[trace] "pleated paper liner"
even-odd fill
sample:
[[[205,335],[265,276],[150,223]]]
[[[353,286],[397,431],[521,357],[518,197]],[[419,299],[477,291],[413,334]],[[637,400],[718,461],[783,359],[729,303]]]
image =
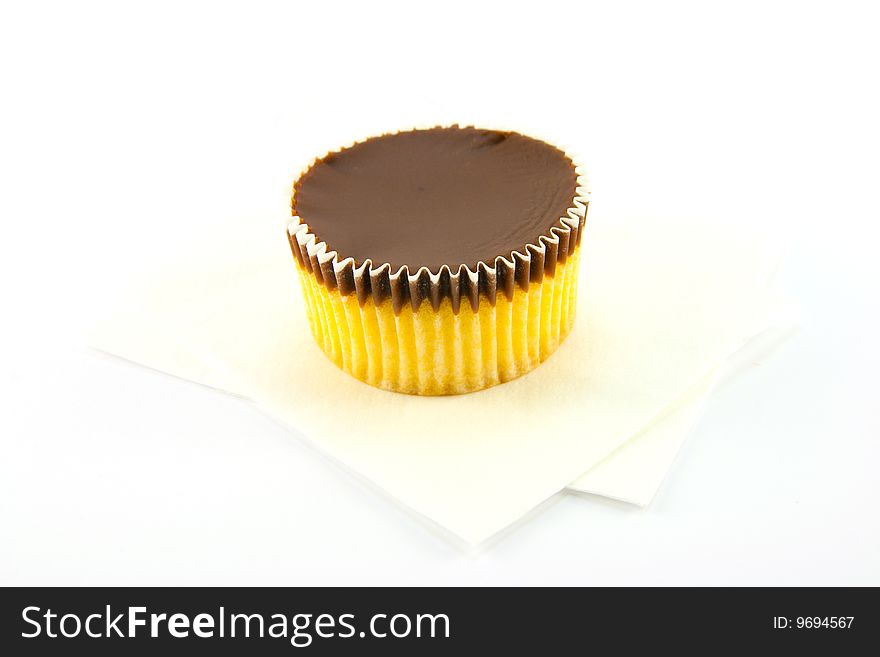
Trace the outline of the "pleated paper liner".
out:
[[[288,227],[288,236],[304,294],[311,331],[319,347],[340,368],[364,382],[391,391],[423,395],[459,394],[476,391],[510,380],[531,371],[552,354],[571,329],[575,318],[581,238],[589,201],[586,178],[576,165],[577,187],[568,212],[532,244],[495,259],[494,263],[478,262],[475,271],[463,264],[454,272],[445,264],[437,273],[423,267],[412,275],[406,265],[394,271],[387,262],[376,266],[369,259],[357,265],[351,257],[341,258],[324,242],[318,239],[301,217],[294,216]]]

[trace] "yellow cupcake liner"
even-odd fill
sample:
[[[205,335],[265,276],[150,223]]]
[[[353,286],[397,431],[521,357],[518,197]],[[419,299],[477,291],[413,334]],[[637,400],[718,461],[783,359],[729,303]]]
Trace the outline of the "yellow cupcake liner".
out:
[[[356,294],[345,295],[320,283],[311,272],[297,265],[312,334],[319,347],[341,369],[365,383],[391,391],[422,395],[446,395],[472,392],[514,379],[532,370],[551,355],[570,331],[575,319],[580,248],[576,248],[551,276],[546,275],[527,290],[517,287],[511,299],[498,293],[494,305],[481,298],[476,312],[469,303],[462,303],[455,314],[449,298],[441,300],[436,311],[430,303],[421,303],[417,310],[405,303],[396,314],[389,297],[377,304],[370,296],[361,305]]]

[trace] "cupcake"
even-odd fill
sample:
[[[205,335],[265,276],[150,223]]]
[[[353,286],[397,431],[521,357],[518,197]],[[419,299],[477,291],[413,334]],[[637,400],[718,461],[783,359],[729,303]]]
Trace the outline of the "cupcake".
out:
[[[480,390],[526,374],[548,358],[571,330],[575,317],[580,244],[587,208],[586,192],[573,160],[558,148],[518,133],[454,126],[401,132],[372,138],[317,159],[295,182],[288,235],[302,287],[311,331],[320,349],[343,370],[365,383],[391,391],[422,395],[460,394]]]

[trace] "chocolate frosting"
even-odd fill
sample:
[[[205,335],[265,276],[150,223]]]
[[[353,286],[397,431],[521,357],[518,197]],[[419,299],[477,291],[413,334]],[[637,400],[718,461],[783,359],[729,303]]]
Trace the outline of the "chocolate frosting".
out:
[[[492,304],[499,289],[512,298],[514,285],[524,288],[555,272],[555,267],[577,246],[586,212],[586,197],[580,196],[579,179],[571,159],[555,146],[515,133],[454,126],[405,132],[373,138],[317,160],[295,183],[292,204],[294,217],[289,236],[296,260],[322,283],[345,294],[356,293],[362,304],[371,295],[377,303],[390,296],[396,311],[409,301],[415,310],[427,298],[436,309],[442,298],[449,297],[457,313],[462,295],[469,299],[475,311],[482,295]]]

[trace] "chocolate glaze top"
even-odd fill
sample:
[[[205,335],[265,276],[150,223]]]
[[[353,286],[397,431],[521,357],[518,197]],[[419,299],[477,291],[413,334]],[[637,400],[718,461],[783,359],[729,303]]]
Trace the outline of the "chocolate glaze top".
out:
[[[388,262],[393,272],[406,264],[412,274],[424,266],[436,274],[444,264],[454,271],[462,264],[476,271],[479,261],[493,266],[496,256],[509,257],[512,251],[522,251],[526,244],[534,244],[565,216],[576,194],[577,177],[573,163],[562,151],[543,142],[515,133],[454,126],[406,132],[373,138],[318,160],[295,184],[292,208],[305,224],[341,258],[352,257],[358,266],[369,258],[375,266]]]

